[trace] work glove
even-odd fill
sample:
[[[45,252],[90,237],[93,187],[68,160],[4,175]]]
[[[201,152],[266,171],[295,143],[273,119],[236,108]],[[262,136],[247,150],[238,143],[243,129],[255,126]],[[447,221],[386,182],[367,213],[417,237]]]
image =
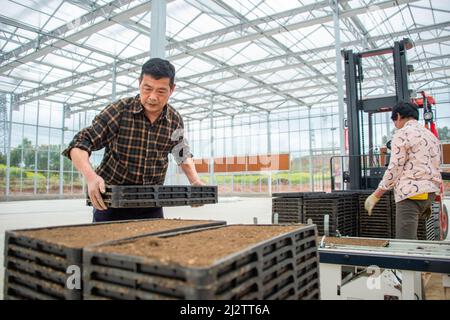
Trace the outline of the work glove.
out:
[[[376,204],[376,203],[381,199],[372,194],[366,199],[364,207],[368,211],[368,215],[371,216],[373,208],[374,208]]]

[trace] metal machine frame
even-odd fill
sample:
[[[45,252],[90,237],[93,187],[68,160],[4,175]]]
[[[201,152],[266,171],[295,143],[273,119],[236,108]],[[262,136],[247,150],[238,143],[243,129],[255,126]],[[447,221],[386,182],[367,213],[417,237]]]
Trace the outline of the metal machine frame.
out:
[[[376,247],[345,245],[324,245],[319,248],[320,264],[321,283],[322,299],[344,299],[348,298],[369,299],[377,299],[385,294],[409,300],[422,299],[422,291],[421,272],[448,274],[450,267],[450,243],[438,241],[398,240],[390,239],[387,247]],[[342,279],[342,271],[350,266],[377,269],[381,271],[375,276],[360,277],[356,272],[349,275],[349,279]],[[391,269],[400,271],[402,278],[400,290],[393,290],[393,286],[386,271]],[[368,285],[370,281],[379,277],[380,284],[379,288],[372,288]]]
[[[360,110],[369,113],[369,149],[372,150],[372,133],[371,116],[373,113],[390,111],[399,101],[409,101],[411,97],[411,92],[408,86],[408,73],[412,71],[412,66],[408,65],[406,59],[406,51],[414,46],[408,38],[394,43],[394,47],[375,50],[359,53],[355,53],[351,50],[344,50],[346,91],[347,115],[349,147],[349,155],[361,155]],[[361,89],[364,78],[362,64],[362,59],[369,57],[383,55],[392,54],[394,62],[394,69],[396,94],[393,96],[388,96],[364,99],[361,95]],[[350,157],[349,162],[349,178],[350,190],[358,190],[362,189],[362,171],[361,164],[358,158]]]

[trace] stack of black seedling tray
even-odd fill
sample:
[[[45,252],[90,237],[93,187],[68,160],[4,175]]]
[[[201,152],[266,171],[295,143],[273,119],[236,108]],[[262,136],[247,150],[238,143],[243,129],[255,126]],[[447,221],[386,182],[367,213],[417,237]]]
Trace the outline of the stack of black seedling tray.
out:
[[[330,236],[342,235],[349,236],[357,236],[357,223],[358,209],[354,193],[340,192],[333,192],[335,193],[311,194],[305,195],[303,199],[303,211],[305,221],[312,220],[312,223],[316,224],[320,235],[324,235],[326,233],[325,226],[325,216],[328,215],[328,231]]]
[[[272,198],[272,223],[275,223],[275,214],[278,214],[278,223],[304,223],[303,212],[302,208],[303,198]]]
[[[388,193],[390,198],[391,211],[391,233],[389,237],[390,238],[395,239],[396,237],[396,206],[395,195],[393,191],[389,191]],[[388,238],[388,236],[385,236],[385,238]],[[378,202],[377,205],[375,206],[378,206]]]
[[[139,241],[143,245],[151,242],[156,237],[137,237],[133,240],[117,241],[106,250],[104,246],[91,247],[84,251],[84,282],[88,285],[84,287],[85,299],[222,299],[230,300],[253,299],[320,299],[319,270],[317,244],[317,231],[315,225],[299,225],[290,230],[281,232],[278,235],[245,247],[239,251],[222,257],[213,262],[197,266],[173,261],[169,258],[149,257],[128,253],[130,246],[135,250],[147,252],[146,246],[140,248]],[[244,228],[235,235],[245,232],[245,228],[258,228],[264,227],[279,228],[288,225],[232,225],[208,230],[206,236],[211,238],[209,246],[224,244],[220,235],[229,228],[228,232],[235,232],[235,227]],[[197,231],[175,233],[163,237],[165,241],[177,240],[183,242],[184,238],[172,239],[176,237],[196,236]],[[196,258],[195,253],[188,256],[192,259]],[[189,242],[196,241],[190,238]],[[124,251],[119,251],[122,246]]]
[[[180,186],[152,185],[108,185],[102,197],[107,207],[112,208],[127,208],[150,207],[161,207],[178,206],[193,205],[212,204],[218,202],[218,195],[217,186]],[[92,205],[91,201],[87,197],[87,204]]]
[[[330,194],[336,194],[340,195],[345,198],[347,207],[352,209],[348,209],[347,214],[344,219],[347,227],[342,230],[344,231],[339,233],[342,235],[349,236],[359,236],[359,221],[360,217],[359,198],[359,194],[357,191],[346,190],[342,191],[335,191]]]
[[[432,240],[432,241],[436,240],[435,230],[434,225],[434,220],[432,217],[427,219],[421,218],[419,218],[418,228],[417,233],[417,239],[420,240]]]
[[[359,195],[359,237],[376,238],[394,238],[395,230],[395,204],[393,208],[394,199],[393,201],[394,196],[391,190],[384,194],[378,202],[372,211],[372,215],[370,217],[366,209],[365,211],[364,204],[368,196],[372,194],[374,190],[362,190],[358,191]]]
[[[275,198],[302,198],[307,195],[314,195],[325,194],[325,192],[319,191],[317,192],[282,192],[272,193],[272,197]]]
[[[4,262],[5,268],[4,299],[37,299],[56,300],[60,299],[77,300],[82,298],[82,287],[77,287],[76,279],[70,277],[78,275],[81,282],[82,270],[82,254],[84,247],[75,245],[66,245],[54,240],[44,240],[35,234],[41,232],[58,233],[56,237],[65,242],[80,234],[80,228],[88,228],[86,232],[90,232],[102,240],[95,242],[100,243],[145,234],[157,235],[175,231],[198,229],[226,225],[225,221],[184,220],[176,219],[149,219],[147,220],[137,220],[65,226],[7,231],[5,235]],[[106,236],[101,233],[101,229],[108,230],[113,233]],[[163,223],[165,226],[153,227],[157,223]],[[148,225],[147,230],[157,230],[152,232],[145,231],[146,225]],[[75,285],[74,287],[67,286],[68,282]],[[123,235],[117,237],[117,232]]]
[[[435,200],[432,204],[432,218],[428,219],[427,222],[427,234],[429,235],[429,239],[427,240],[440,240],[440,213],[441,207],[440,202],[436,201]]]
[[[310,194],[324,194],[324,192],[285,192],[283,193],[273,193],[272,204],[272,223],[275,223],[275,214],[278,214],[278,223],[306,223],[303,212],[303,199],[305,195]]]

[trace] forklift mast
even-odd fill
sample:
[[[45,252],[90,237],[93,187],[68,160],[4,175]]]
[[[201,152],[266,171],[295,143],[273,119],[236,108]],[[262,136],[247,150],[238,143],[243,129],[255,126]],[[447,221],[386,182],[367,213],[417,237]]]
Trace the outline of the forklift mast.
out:
[[[406,55],[406,51],[414,46],[410,39],[403,39],[403,40],[395,42],[393,47],[375,50],[359,53],[355,53],[351,50],[344,50],[346,91],[347,114],[349,154],[349,190],[360,190],[368,187],[363,185],[361,162],[361,158],[362,152],[361,147],[360,112],[367,112],[369,117],[369,148],[372,144],[372,134],[371,117],[373,113],[384,112],[391,111],[394,106],[400,101],[411,101],[411,92],[408,86],[408,75],[412,70],[412,66],[407,64]],[[362,60],[364,58],[382,55],[392,54],[393,59],[395,82],[395,95],[362,99],[362,83],[364,79],[363,73]]]

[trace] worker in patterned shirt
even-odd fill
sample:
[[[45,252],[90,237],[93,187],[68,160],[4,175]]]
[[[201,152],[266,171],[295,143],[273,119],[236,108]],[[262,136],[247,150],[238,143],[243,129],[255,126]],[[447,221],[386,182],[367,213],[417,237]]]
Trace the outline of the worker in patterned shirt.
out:
[[[428,130],[418,123],[419,115],[417,106],[410,102],[400,102],[393,108],[391,118],[398,130],[393,136],[391,150],[391,158],[387,169],[377,189],[366,200],[365,207],[370,216],[375,205],[387,190],[394,189],[396,205],[396,239],[417,239],[418,216],[427,217],[431,214],[431,206],[440,187],[442,180],[439,168],[440,164],[440,148],[438,139]]]
[[[167,102],[175,89],[175,68],[169,61],[157,58],[149,59],[143,66],[139,79],[139,94],[134,97],[124,98],[109,105],[97,115],[90,126],[83,129],[77,133],[63,154],[71,160],[78,171],[82,173],[86,180],[88,189],[88,193],[94,208],[94,222],[135,219],[158,218],[163,218],[163,208],[107,208],[100,194],[105,192],[105,184],[118,185],[163,185],[168,165],[168,154],[172,153],[176,162],[180,165],[192,185],[204,185],[198,175],[186,140],[183,135],[183,121],[181,115]],[[90,152],[106,148],[101,164],[94,172],[89,161]]]

